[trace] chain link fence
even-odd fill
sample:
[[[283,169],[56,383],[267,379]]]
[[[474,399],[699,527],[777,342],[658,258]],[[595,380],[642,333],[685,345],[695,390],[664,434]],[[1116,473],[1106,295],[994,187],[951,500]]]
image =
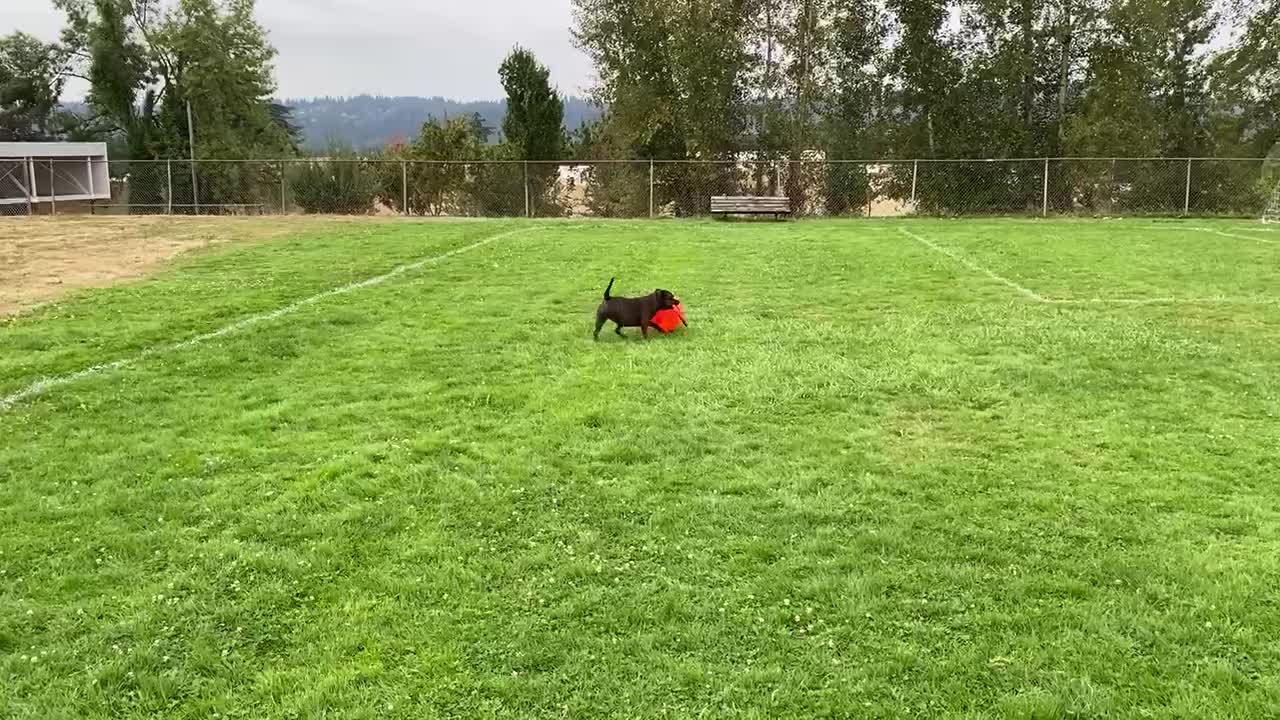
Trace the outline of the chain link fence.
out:
[[[263,161],[110,161],[111,200],[29,203],[18,197],[0,198],[0,215],[68,213],[197,215],[316,214],[464,217],[581,217],[626,218],[707,216],[714,195],[787,196],[796,217],[1005,216],[1069,215],[1092,216],[1197,216],[1260,217],[1279,178],[1263,159],[1186,159],[1052,158],[1048,159],[843,161],[811,160],[524,162],[516,161],[444,162],[313,158]]]

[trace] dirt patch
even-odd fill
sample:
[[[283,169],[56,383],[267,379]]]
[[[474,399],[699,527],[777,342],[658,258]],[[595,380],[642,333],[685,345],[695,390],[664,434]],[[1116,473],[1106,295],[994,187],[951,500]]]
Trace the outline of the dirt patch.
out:
[[[324,225],[357,222],[384,222],[369,218],[303,217],[273,217],[239,218],[211,217],[187,218],[130,216],[126,217],[16,218],[0,220],[0,316],[16,314],[55,300],[77,290],[105,286],[150,274],[183,252],[229,242],[269,240]]]

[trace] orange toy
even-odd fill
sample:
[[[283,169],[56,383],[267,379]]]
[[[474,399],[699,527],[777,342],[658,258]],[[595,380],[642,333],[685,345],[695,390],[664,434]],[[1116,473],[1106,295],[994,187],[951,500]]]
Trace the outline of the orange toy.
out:
[[[651,319],[650,324],[664,333],[669,333],[684,323],[684,318],[682,306],[678,302],[671,308],[658,310]]]

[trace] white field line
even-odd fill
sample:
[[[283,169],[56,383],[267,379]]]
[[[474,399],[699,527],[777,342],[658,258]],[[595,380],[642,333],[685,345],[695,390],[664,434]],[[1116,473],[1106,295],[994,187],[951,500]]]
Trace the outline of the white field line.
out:
[[[1149,226],[1139,226],[1141,230],[1192,232],[1205,232],[1214,233],[1228,237],[1234,237],[1242,239],[1257,240],[1264,242],[1271,242],[1270,240],[1249,235],[1236,235],[1205,226],[1183,225],[1151,225]],[[1263,227],[1253,228],[1236,228],[1234,230],[1245,233],[1261,233],[1280,232],[1280,228],[1274,231]]]
[[[130,357],[91,366],[69,374],[43,378],[14,393],[0,398],[0,412],[7,411],[21,401],[44,393],[53,388],[69,384],[90,376],[130,366],[159,354],[180,350],[212,340],[258,324],[276,319],[328,298],[343,295],[357,290],[382,284],[401,275],[519,233],[535,230],[541,228],[518,228],[491,236],[465,246],[437,255],[420,259],[394,268],[386,273],[322,292],[262,314],[247,317],[213,331],[191,337],[180,342],[148,348]]]
[[[1195,230],[1212,233],[1220,236],[1238,239],[1249,240],[1267,244],[1280,244],[1280,241],[1273,239],[1249,235],[1244,235],[1225,232],[1210,228],[1204,227],[1194,227]],[[1251,232],[1246,229],[1245,232]]]
[[[1280,304],[1280,299],[1218,296],[1208,297],[1174,297],[1138,298],[1048,299],[1048,303],[1066,305],[1218,305],[1271,305]]]
[[[904,228],[899,228],[900,232],[931,249],[948,257],[975,271],[983,274],[1015,290],[1026,297],[1038,302],[1050,302],[1049,299],[1024,286],[997,274],[965,257],[936,244],[925,238]]]
[[[1123,306],[1197,304],[1264,305],[1279,304],[1280,300],[1265,298],[1238,298],[1222,296],[1181,298],[1177,297],[1067,299],[1047,297],[995,273],[961,255],[930,241],[923,237],[900,227],[900,232],[938,252],[1017,291],[1028,298],[1040,303],[1055,305],[1116,305]]]

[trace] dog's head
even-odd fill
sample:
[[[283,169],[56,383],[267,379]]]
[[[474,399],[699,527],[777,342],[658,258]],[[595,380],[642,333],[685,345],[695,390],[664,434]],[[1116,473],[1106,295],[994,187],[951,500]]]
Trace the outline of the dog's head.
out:
[[[679,301],[671,291],[664,289],[656,289],[654,294],[657,299],[659,309],[669,309],[674,307]]]

